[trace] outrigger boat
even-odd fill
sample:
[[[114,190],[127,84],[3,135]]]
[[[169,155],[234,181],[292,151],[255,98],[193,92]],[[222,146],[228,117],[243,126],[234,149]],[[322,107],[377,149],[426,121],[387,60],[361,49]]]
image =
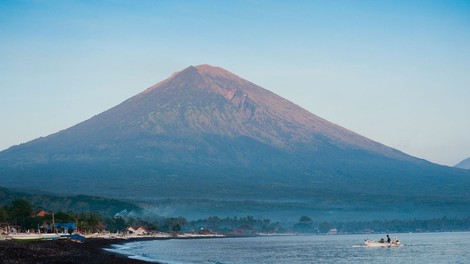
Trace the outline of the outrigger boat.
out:
[[[387,247],[398,246],[400,245],[400,241],[396,238],[395,239],[389,242],[384,241],[384,239],[382,239],[379,241],[375,241],[366,239],[365,242],[365,246],[368,247]]]
[[[25,233],[21,233],[19,234],[11,234],[6,236],[6,238],[18,241],[32,241],[49,240],[53,240],[60,239],[60,236],[57,234],[51,233],[53,234],[34,234],[36,233],[29,234]]]
[[[41,234],[42,241],[43,240],[57,240],[61,238],[59,234],[53,233],[45,233]]]
[[[8,236],[10,239],[20,241],[37,241],[42,240],[42,239],[41,235],[37,234],[13,234]]]

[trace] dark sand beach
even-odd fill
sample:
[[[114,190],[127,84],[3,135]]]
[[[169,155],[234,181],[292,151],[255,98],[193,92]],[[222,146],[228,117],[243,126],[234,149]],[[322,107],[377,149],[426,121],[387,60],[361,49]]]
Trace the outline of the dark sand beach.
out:
[[[120,244],[134,241],[136,240],[112,239],[87,239],[85,243],[78,243],[66,240],[39,241],[33,242],[20,242],[11,240],[5,241],[0,241],[0,263],[4,264],[13,263],[68,263],[72,264],[77,263],[97,263],[136,264],[149,263],[144,261],[131,259],[124,255],[116,254],[103,249],[108,248],[113,244]]]

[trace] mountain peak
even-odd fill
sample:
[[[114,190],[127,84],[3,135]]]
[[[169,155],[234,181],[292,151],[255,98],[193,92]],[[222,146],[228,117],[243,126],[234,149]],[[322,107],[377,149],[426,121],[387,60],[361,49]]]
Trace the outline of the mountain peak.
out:
[[[203,65],[191,66],[175,73],[168,78],[146,89],[142,94],[145,95],[154,91],[163,89],[168,91],[176,89],[183,91],[197,90],[215,93],[221,95],[230,101],[233,99],[236,94],[242,97],[247,97],[249,93],[252,97],[256,92],[249,88],[257,86],[220,67],[213,66],[206,64],[201,64]],[[267,91],[260,87],[259,88],[265,91]]]
[[[142,94],[150,93],[151,92],[160,88],[160,87],[175,86],[170,83],[179,82],[185,80],[189,82],[194,82],[194,78],[201,78],[201,76],[195,66],[190,66],[180,71],[173,73],[171,76],[164,80],[144,90]]]
[[[301,145],[305,148],[311,148],[316,149],[321,142],[334,142],[339,145],[367,150],[391,157],[408,159],[406,155],[377,143],[312,114],[301,107],[279,96],[220,67],[203,64],[185,68],[130,99],[132,106],[120,107],[123,114],[131,116],[128,122],[135,123],[136,113],[139,113],[137,119],[142,122],[141,127],[145,127],[149,130],[172,135],[197,133],[202,134],[228,135],[233,138],[240,137],[248,137],[277,148],[286,149],[292,149]]]
[[[227,79],[240,80],[241,78],[234,74],[220,67],[208,65],[209,64],[203,64],[194,67],[199,73],[205,76],[209,76],[213,78],[222,78]]]

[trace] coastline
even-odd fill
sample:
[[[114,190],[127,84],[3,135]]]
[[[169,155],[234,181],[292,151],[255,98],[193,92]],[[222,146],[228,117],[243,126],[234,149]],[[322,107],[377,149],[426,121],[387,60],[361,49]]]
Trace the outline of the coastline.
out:
[[[150,263],[142,260],[127,258],[129,256],[108,251],[104,248],[109,248],[114,244],[122,244],[137,241],[153,240],[154,238],[111,239],[92,239],[87,239],[85,243],[78,243],[66,240],[61,240],[20,242],[11,240],[5,241],[0,241],[0,262],[5,264],[34,263],[68,263],[72,264],[79,263],[90,263],[135,264]]]

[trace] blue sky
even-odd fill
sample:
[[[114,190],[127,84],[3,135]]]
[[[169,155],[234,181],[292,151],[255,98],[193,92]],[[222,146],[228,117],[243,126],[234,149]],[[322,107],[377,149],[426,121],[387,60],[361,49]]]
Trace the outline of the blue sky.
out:
[[[189,65],[209,64],[222,67],[282,96],[328,120],[406,153],[441,164],[452,165],[470,156],[470,1],[156,1],[75,1],[59,0],[15,1],[1,0],[0,5],[0,120],[1,127],[0,150],[64,129],[104,111]]]

